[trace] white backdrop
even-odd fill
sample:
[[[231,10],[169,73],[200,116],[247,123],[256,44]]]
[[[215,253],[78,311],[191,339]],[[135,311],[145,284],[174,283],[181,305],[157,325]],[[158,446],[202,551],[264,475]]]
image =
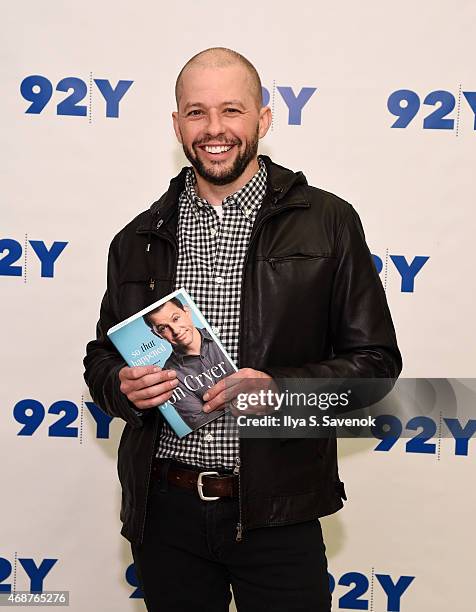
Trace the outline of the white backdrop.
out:
[[[475,368],[474,275],[472,268],[475,218],[473,190],[475,138],[473,42],[476,32],[474,2],[342,2],[335,5],[314,1],[220,4],[206,0],[167,5],[151,1],[45,2],[18,0],[3,11],[2,198],[0,246],[2,411],[0,415],[2,478],[0,549],[0,592],[33,588],[70,591],[70,610],[136,611],[145,609],[134,585],[129,544],[119,534],[119,485],[116,473],[117,444],[124,424],[117,419],[98,427],[82,377],[84,347],[92,336],[105,283],[106,255],[110,239],[127,222],[159,196],[185,161],[172,131],[173,88],[178,71],[191,55],[212,45],[238,49],[255,64],[269,93],[275,122],[260,148],[277,162],[305,173],[309,182],[350,200],[361,216],[371,251],[383,261],[382,275],[404,360],[404,377],[473,377]],[[334,610],[468,612],[472,598],[475,500],[473,442],[467,455],[456,455],[454,439],[439,440],[434,453],[409,452],[403,439],[387,452],[375,451],[378,440],[340,441],[340,470],[350,498],[344,510],[323,520],[334,589]],[[106,101],[94,79],[108,80],[113,89],[119,81],[133,81],[118,104],[118,117],[106,116]],[[316,88],[300,111],[284,100],[282,87],[297,97],[303,88]],[[405,576],[414,578],[401,595],[388,598],[389,582],[405,586]],[[76,106],[64,101],[68,96],[66,77],[75,77]],[[416,275],[400,273],[394,263],[423,265]],[[392,127],[399,97],[402,127]]]

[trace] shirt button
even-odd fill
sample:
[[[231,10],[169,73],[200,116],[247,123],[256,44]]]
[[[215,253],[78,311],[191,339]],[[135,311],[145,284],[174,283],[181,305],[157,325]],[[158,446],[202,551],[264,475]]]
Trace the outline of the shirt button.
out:
[[[215,334],[219,335],[220,331],[220,328],[218,327],[212,326],[212,330]]]
[[[214,228],[211,228],[210,233],[213,236],[215,236],[217,232],[218,231]]]
[[[214,439],[213,435],[210,433],[209,433],[204,437],[204,441],[208,442],[212,442]]]
[[[219,284],[223,284],[224,282],[224,278],[220,276],[217,276],[215,279],[215,283]]]

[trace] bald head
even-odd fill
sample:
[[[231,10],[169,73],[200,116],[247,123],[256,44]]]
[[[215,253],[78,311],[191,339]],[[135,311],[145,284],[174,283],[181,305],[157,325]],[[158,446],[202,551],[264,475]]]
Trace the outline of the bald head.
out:
[[[255,68],[244,56],[233,50],[221,47],[217,47],[204,50],[195,55],[184,65],[177,78],[175,89],[175,96],[178,110],[183,88],[183,79],[187,72],[195,68],[215,68],[219,69],[237,65],[241,66],[246,70],[247,78],[252,96],[256,103],[258,109],[262,108],[262,88],[260,78]]]

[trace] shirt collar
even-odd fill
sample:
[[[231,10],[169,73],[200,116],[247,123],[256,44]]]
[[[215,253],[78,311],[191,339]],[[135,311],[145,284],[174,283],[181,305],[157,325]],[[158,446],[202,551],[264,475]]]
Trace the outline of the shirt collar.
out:
[[[246,218],[250,217],[255,209],[259,208],[266,192],[267,174],[265,163],[258,156],[259,167],[258,171],[244,186],[234,193],[228,196],[223,200],[222,205],[225,209],[228,206],[236,204]],[[186,173],[185,180],[185,194],[195,213],[197,214],[211,206],[207,200],[199,197],[195,190],[196,182],[195,174],[192,167],[189,167]]]

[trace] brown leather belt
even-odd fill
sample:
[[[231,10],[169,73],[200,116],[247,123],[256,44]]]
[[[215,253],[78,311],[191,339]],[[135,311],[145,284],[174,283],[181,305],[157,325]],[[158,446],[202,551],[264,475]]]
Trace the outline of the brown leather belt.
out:
[[[228,497],[233,498],[238,497],[239,484],[237,475],[219,475],[217,471],[203,470],[204,471],[182,468],[172,464],[168,467],[167,478],[168,483],[197,492],[201,499],[207,501],[213,501],[221,497]],[[155,459],[152,466],[151,477],[155,480],[160,479],[161,467],[163,461]]]

